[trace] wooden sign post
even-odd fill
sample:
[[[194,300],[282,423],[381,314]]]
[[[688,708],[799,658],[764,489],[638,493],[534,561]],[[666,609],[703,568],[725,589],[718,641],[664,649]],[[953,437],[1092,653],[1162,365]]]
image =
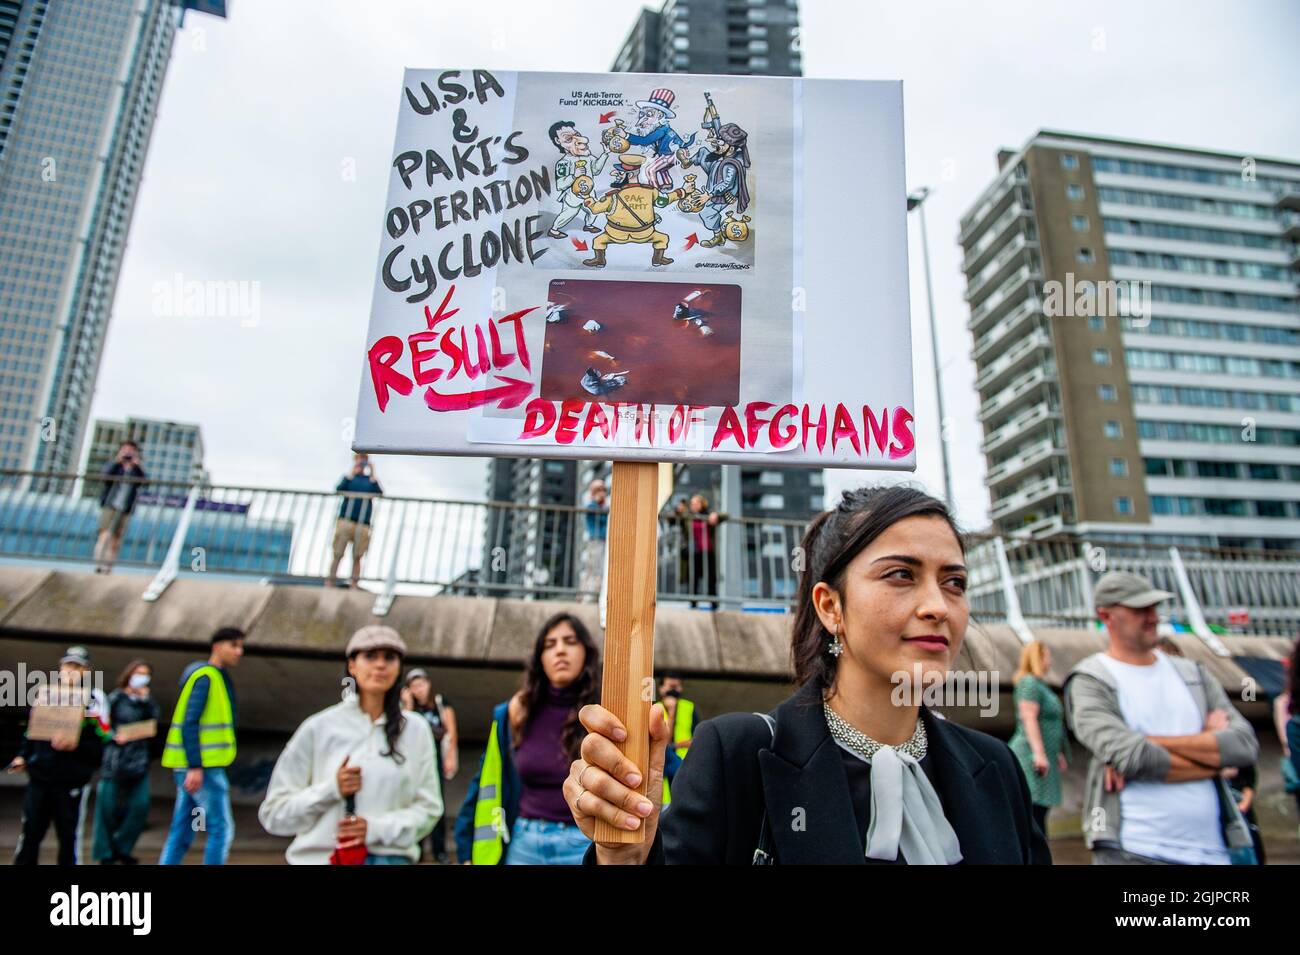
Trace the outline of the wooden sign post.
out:
[[[629,738],[619,747],[638,768],[643,779],[638,791],[648,796],[649,737],[648,732],[649,707],[653,701],[653,644],[657,571],[657,519],[659,507],[659,466],[656,462],[613,462],[608,541],[608,569],[606,627],[601,704],[623,723]],[[595,831],[595,842],[638,843],[644,841],[644,826],[631,833],[597,819]]]

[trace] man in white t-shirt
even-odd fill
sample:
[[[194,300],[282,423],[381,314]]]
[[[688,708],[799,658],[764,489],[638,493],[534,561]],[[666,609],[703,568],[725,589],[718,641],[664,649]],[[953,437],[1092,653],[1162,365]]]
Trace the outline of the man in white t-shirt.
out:
[[[1251,726],[1232,705],[1222,687],[1194,661],[1157,652],[1157,604],[1172,596],[1135,573],[1113,572],[1102,576],[1094,591],[1095,605],[1109,635],[1109,648],[1084,660],[1070,673],[1065,689],[1067,718],[1076,736],[1093,753],[1086,782],[1083,827],[1095,864],[1229,864],[1229,849],[1250,844],[1249,833],[1233,807],[1220,773],[1224,767],[1249,767],[1258,757],[1258,743]]]

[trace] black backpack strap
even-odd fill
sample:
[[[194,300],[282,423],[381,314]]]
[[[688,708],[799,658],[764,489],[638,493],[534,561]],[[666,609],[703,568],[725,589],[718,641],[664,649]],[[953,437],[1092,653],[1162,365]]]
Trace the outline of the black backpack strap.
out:
[[[765,806],[757,844],[752,861],[752,865],[772,865],[775,861],[771,851],[772,836],[768,814]],[[754,713],[765,721],[768,727],[774,743],[776,726],[774,717],[767,714]]]

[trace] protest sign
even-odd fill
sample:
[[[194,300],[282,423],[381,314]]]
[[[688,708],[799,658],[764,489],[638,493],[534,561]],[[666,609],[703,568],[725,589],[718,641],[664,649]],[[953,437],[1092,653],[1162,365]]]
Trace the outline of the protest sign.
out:
[[[26,736],[30,739],[47,741],[59,738],[69,739],[74,744],[79,740],[85,709],[83,705],[67,705],[39,704],[32,707]]]
[[[157,735],[157,720],[151,719],[124,724],[115,728],[114,736],[117,741],[123,743],[137,740],[153,738]]]
[[[408,70],[404,78],[363,364],[355,447],[377,452],[912,469],[915,463],[900,83],[767,77]]]

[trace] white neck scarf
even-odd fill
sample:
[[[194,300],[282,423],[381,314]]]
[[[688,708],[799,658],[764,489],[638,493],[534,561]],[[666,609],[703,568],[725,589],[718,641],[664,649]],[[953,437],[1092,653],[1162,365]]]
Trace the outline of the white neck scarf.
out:
[[[870,760],[836,740],[837,745],[871,765],[871,807],[865,852],[866,858],[893,861],[900,854],[909,865],[951,865],[961,861],[962,857],[956,834],[947,820],[935,789],[915,758],[890,746],[883,746]]]

